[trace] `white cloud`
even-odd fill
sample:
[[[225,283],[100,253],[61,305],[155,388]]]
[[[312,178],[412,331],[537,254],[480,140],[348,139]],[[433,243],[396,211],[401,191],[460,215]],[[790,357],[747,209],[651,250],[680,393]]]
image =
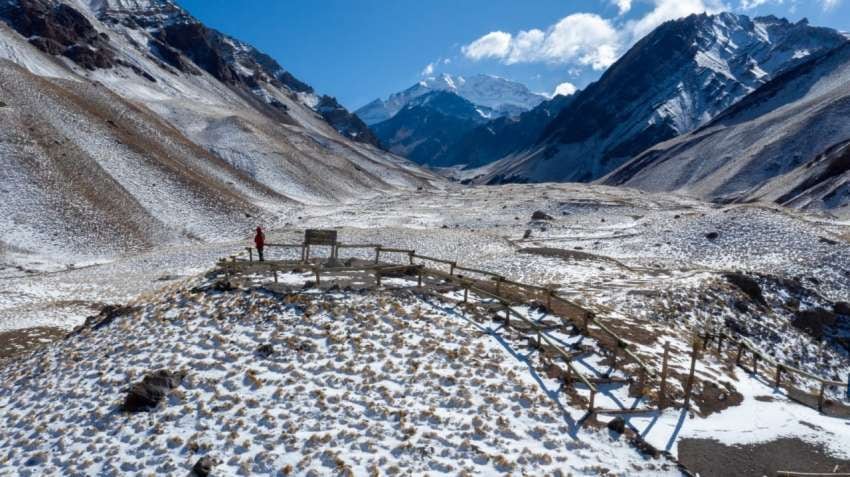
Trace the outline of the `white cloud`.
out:
[[[688,16],[692,14],[707,13],[718,13],[726,9],[726,6],[718,0],[654,0],[655,8],[639,20],[628,23],[627,29],[631,35],[631,39],[630,43],[634,43],[648,34],[657,27],[668,21]]]
[[[421,72],[421,76],[430,76],[434,73],[435,69],[434,63],[429,63]]]
[[[595,69],[604,69],[616,60],[618,48],[618,34],[610,22],[595,14],[579,13],[565,17],[545,31],[534,29],[518,32],[515,36],[501,31],[491,32],[468,45],[463,47],[462,51],[467,58],[475,61],[487,58],[496,58],[507,64],[534,62],[563,63],[576,63],[589,66]]]
[[[611,0],[613,4],[617,6],[619,11],[619,15],[623,15],[627,13],[631,10],[632,6],[632,0]]]
[[[635,43],[665,22],[700,13],[716,13],[730,9],[722,0],[644,0],[653,5],[652,9],[642,17],[628,21],[604,18],[594,13],[578,13],[567,16],[545,30],[535,29],[520,31],[515,34],[502,31],[492,31],[460,49],[465,57],[473,61],[496,59],[505,64],[540,62],[571,65],[579,67],[590,67],[596,70],[605,69],[616,61],[626,48]],[[631,10],[633,0],[608,0],[618,7],[621,15]],[[750,8],[769,1],[780,2],[784,0],[739,0],[739,6]],[[818,0],[834,5],[842,0]]]
[[[510,51],[512,38],[511,34],[500,31],[494,31],[485,35],[468,45],[461,48],[464,55],[473,60],[479,60],[487,58],[504,58]]]
[[[565,82],[560,84],[556,87],[554,92],[552,96],[553,97],[560,95],[565,96],[569,96],[575,94],[577,90],[576,86],[573,83]]]
[[[842,0],[821,0],[821,3],[824,10],[831,10],[835,8],[840,5],[841,1]]]

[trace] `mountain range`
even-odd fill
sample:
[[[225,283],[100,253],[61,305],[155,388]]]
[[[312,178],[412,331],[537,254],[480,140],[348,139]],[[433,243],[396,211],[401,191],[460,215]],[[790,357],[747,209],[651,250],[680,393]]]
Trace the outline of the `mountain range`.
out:
[[[176,241],[211,240],[242,234],[259,224],[276,221],[297,203],[333,203],[406,189],[429,188],[443,181],[407,161],[375,147],[377,140],[362,122],[330,97],[317,95],[312,88],[282,68],[275,60],[246,44],[207,27],[169,0],[0,0],[0,176],[0,249],[30,251],[35,243],[46,257],[94,257]]]
[[[655,146],[604,178],[603,182],[612,185],[623,185],[654,191],[678,191],[723,202],[763,200],[800,208],[850,213],[850,124],[846,119],[850,113],[850,42],[837,48],[820,54],[803,64],[780,75],[718,116],[713,121],[693,132]]]

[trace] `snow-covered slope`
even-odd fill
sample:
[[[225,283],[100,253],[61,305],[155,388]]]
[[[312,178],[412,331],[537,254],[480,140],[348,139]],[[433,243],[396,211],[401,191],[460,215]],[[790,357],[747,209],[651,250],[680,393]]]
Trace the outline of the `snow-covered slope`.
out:
[[[323,203],[343,201],[432,184],[437,179],[406,161],[367,144],[349,141],[312,108],[334,109],[332,103],[315,97],[310,88],[289,75],[270,58],[244,44],[203,26],[169,0],[134,1],[4,0],[0,4],[0,157],[2,164],[0,241],[17,250],[49,254],[60,260],[77,261],[80,255],[92,258],[164,242],[232,237],[260,223],[273,224],[292,202]]]
[[[850,215],[850,164],[847,145],[850,140],[850,126],[846,119],[850,113],[850,45],[844,45],[780,76],[743,100],[700,130],[654,147],[605,178],[606,183],[632,186],[650,190],[676,190],[708,198],[730,200],[769,200],[801,208],[828,209],[843,215]]]
[[[446,91],[456,94],[479,107],[482,116],[488,118],[517,115],[533,108],[545,100],[544,96],[530,92],[527,87],[519,83],[489,75],[475,75],[468,77],[443,74],[436,77],[430,77],[403,91],[390,95],[386,100],[378,99],[357,110],[356,114],[370,126],[392,118],[410,102],[420,96],[435,91]]]
[[[587,87],[548,126],[537,143],[523,151],[511,155],[483,170],[482,182],[517,181],[590,181],[601,177],[653,145],[697,128],[780,73],[803,62],[810,56],[845,43],[847,38],[834,30],[809,26],[806,22],[793,23],[773,17],[751,18],[730,13],[717,15],[696,15],[665,23],[639,42],[605,73],[599,81]]]

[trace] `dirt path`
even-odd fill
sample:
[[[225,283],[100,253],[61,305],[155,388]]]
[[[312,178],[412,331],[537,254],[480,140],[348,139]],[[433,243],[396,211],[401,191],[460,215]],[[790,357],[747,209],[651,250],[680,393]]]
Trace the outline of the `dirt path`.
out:
[[[780,471],[790,471],[808,473],[850,472],[850,461],[832,457],[819,447],[794,438],[786,438],[767,443],[738,446],[728,446],[709,439],[680,439],[678,447],[679,459],[687,468],[703,477],[733,477],[774,476]]]

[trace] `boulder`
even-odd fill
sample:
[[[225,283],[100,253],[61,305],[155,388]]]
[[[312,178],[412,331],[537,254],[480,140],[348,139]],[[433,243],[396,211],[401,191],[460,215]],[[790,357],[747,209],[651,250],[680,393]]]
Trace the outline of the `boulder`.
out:
[[[537,221],[544,220],[548,221],[553,220],[555,219],[551,216],[542,211],[538,210],[539,211],[535,211],[532,215],[532,220]]]
[[[719,233],[717,232],[710,232],[706,234],[705,235],[706,239],[713,241],[719,238]]]
[[[171,372],[167,370],[160,370],[146,375],[141,382],[132,385],[124,401],[123,407],[126,412],[147,412],[157,407],[160,402],[174,389],[179,386],[184,377],[184,373],[178,372]]]
[[[736,272],[723,274],[727,281],[738,288],[755,302],[762,305],[767,305],[760,286],[756,280],[742,273]]]
[[[623,417],[618,416],[609,422],[606,427],[611,431],[622,435],[625,431],[625,421]]]
[[[833,311],[839,315],[850,316],[850,303],[846,302],[838,302],[833,305]]]
[[[274,354],[275,352],[274,346],[271,344],[264,344],[259,346],[256,350],[256,354],[263,358],[266,358]]]
[[[530,238],[532,234],[532,230],[528,229],[524,231],[523,239],[528,239]]]
[[[198,460],[192,469],[192,477],[206,477],[210,475],[215,464],[214,460],[208,456],[205,456]]]

